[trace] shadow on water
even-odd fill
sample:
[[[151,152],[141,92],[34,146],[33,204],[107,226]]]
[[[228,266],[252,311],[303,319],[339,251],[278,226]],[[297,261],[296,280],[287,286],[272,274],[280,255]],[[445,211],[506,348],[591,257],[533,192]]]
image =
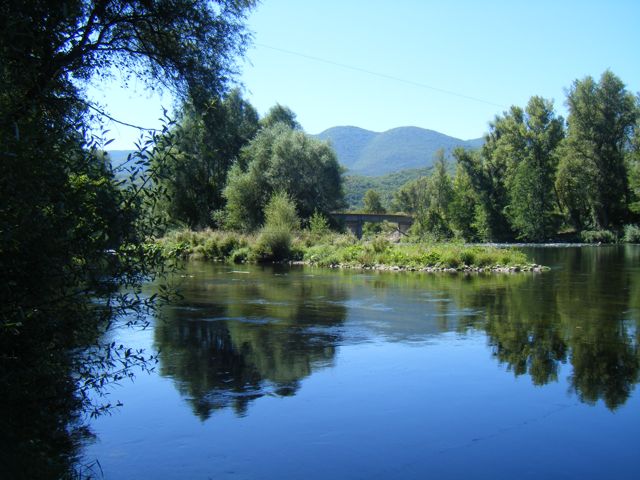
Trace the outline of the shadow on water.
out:
[[[552,266],[552,271],[541,274],[495,275],[441,275],[410,273],[360,273],[305,269],[236,268],[193,263],[185,273],[182,285],[183,301],[163,311],[164,320],[156,322],[155,345],[161,351],[160,374],[172,378],[181,394],[191,403],[194,413],[204,421],[216,410],[231,407],[239,415],[244,415],[252,401],[265,395],[295,395],[302,381],[317,369],[333,365],[338,345],[348,345],[365,340],[376,342],[419,342],[437,338],[446,332],[485,334],[491,355],[516,376],[527,375],[535,386],[557,381],[562,364],[570,365],[569,387],[580,400],[590,405],[602,399],[611,411],[625,403],[639,379],[640,293],[640,249],[633,247],[548,249],[536,248],[529,250],[537,262]]]

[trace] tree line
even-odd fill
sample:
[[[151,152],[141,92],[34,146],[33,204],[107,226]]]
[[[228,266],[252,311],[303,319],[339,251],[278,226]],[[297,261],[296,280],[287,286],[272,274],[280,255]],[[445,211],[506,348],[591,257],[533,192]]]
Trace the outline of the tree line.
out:
[[[396,192],[391,208],[416,215],[415,233],[440,238],[460,237],[468,241],[508,241],[515,240],[539,242],[555,238],[563,232],[581,233],[583,239],[609,240],[627,224],[627,234],[638,242],[639,232],[633,225],[640,217],[640,102],[611,71],[605,71],[598,81],[589,76],[573,83],[567,94],[568,117],[566,121],[555,113],[552,101],[536,96],[532,97],[524,108],[514,106],[491,122],[483,147],[476,151],[454,149],[455,170],[452,174],[442,151],[437,158],[431,175],[408,182]]]
[[[159,173],[155,188],[166,193],[151,213],[165,218],[170,226],[194,229],[213,228],[254,231],[262,226],[265,220],[265,209],[272,198],[285,193],[292,202],[302,222],[307,223],[314,213],[326,216],[332,211],[343,207],[342,171],[334,151],[327,143],[317,140],[303,132],[294,112],[278,103],[261,119],[251,104],[241,96],[239,89],[234,89],[226,95],[209,99],[204,109],[196,110],[189,99],[179,109],[177,123],[160,140],[156,155],[152,163]]]

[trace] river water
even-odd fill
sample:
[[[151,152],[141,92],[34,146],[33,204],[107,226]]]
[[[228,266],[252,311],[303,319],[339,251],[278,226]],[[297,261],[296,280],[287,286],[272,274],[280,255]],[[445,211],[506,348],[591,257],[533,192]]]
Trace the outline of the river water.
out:
[[[83,451],[86,462],[97,458],[106,479],[168,478],[203,479],[421,479],[488,478],[495,479],[636,478],[640,431],[640,397],[636,388],[640,369],[640,246],[527,249],[536,263],[551,266],[551,272],[507,274],[444,274],[338,271],[322,269],[221,265],[191,262],[179,280],[183,299],[162,311],[146,331],[122,331],[119,340],[128,345],[161,351],[154,374],[141,374],[111,391],[111,398],[125,403],[111,415],[100,417],[90,425],[97,438]]]

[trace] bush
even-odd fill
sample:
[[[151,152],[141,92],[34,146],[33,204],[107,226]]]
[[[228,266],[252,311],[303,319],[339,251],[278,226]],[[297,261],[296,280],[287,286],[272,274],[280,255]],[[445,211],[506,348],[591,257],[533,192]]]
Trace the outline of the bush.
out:
[[[321,237],[324,236],[330,232],[329,223],[326,217],[320,213],[316,210],[310,218],[309,223],[309,230],[313,236]]]
[[[265,228],[280,229],[291,232],[299,229],[300,225],[300,221],[296,211],[296,206],[289,194],[284,191],[280,191],[273,194],[265,207]]]
[[[290,232],[283,228],[264,228],[259,237],[255,248],[255,252],[258,258],[263,261],[278,261],[291,258],[291,248],[292,236]]]
[[[259,259],[277,261],[291,259],[291,254],[292,232],[298,229],[300,222],[296,212],[296,208],[294,202],[286,192],[281,191],[274,193],[265,208],[265,224],[258,239],[256,247],[256,253]]]
[[[390,243],[386,238],[379,236],[373,239],[371,243],[374,252],[377,253],[383,253],[387,251],[390,245]]]
[[[623,241],[627,243],[640,243],[640,226],[636,225],[629,224],[624,226],[624,234]]]
[[[243,263],[250,261],[253,257],[250,247],[242,247],[233,251],[229,258],[231,262],[236,264]]]
[[[611,231],[607,230],[595,230],[591,231],[584,231],[580,233],[580,238],[582,242],[587,243],[595,244],[602,243],[608,244],[617,242],[617,237],[615,233]]]

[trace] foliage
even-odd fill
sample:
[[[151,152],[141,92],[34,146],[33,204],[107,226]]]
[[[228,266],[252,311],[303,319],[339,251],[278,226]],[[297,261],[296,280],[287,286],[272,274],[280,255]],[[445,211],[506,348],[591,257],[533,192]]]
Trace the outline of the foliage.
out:
[[[477,209],[480,208],[477,195],[473,190],[469,176],[459,164],[456,169],[456,173],[453,182],[453,196],[449,208],[450,226],[455,236],[469,242],[478,240],[481,236],[476,228],[477,218]]]
[[[343,265],[355,267],[371,267],[377,265],[417,269],[426,268],[443,269],[463,267],[487,268],[498,265],[507,266],[523,266],[527,264],[527,258],[522,252],[512,249],[500,249],[493,247],[467,246],[456,244],[404,244],[392,245],[383,240],[375,240],[370,243],[360,242],[339,247],[332,245],[316,245],[306,249],[304,256],[305,261],[317,266],[328,266]]]
[[[267,129],[273,127],[279,124],[281,124],[292,130],[301,130],[301,125],[297,122],[295,113],[290,108],[281,105],[277,103],[275,106],[271,107],[267,113],[260,121],[260,128]]]
[[[150,167],[150,156],[167,155],[153,149],[159,135],[142,140],[127,166],[128,181],[117,178],[101,151],[107,146],[88,132],[103,119],[100,107],[86,99],[86,83],[96,76],[105,77],[117,69],[126,79],[135,76],[151,86],[163,85],[173,89],[180,98],[191,96],[196,104],[224,92],[234,69],[234,56],[244,50],[247,38],[243,23],[250,1],[222,2],[198,0],[163,2],[74,0],[57,6],[38,0],[27,2],[10,0],[0,3],[0,160],[3,169],[0,178],[0,303],[0,375],[6,388],[0,405],[2,418],[3,474],[10,477],[61,478],[74,457],[71,433],[79,431],[79,411],[100,414],[113,404],[107,402],[92,406],[93,391],[126,377],[135,365],[144,367],[151,358],[107,342],[100,335],[116,323],[143,322],[155,299],[141,296],[141,284],[163,268],[162,252],[144,243],[161,226],[140,214],[157,203],[158,196],[147,189],[157,178],[157,170]],[[56,445],[64,445],[59,458],[54,451]]]
[[[437,154],[432,174],[428,177],[424,177],[408,183],[397,192],[394,203],[401,209],[406,212],[414,215],[415,221],[412,227],[412,233],[422,238],[441,239],[451,238],[452,232],[448,223],[449,209],[454,196],[453,185],[447,169],[447,165],[444,155],[444,151],[440,150]]]
[[[638,115],[638,108],[636,100],[632,94],[626,90],[621,80],[609,71],[604,71],[598,83],[591,77],[575,81],[568,93],[567,102],[569,107],[568,132],[564,161],[576,163],[588,174],[585,180],[589,181],[581,187],[588,191],[590,218],[581,218],[579,223],[586,225],[592,224],[598,229],[605,229],[620,226],[626,217],[629,189],[627,173],[625,167],[625,152],[629,144]]]
[[[554,189],[554,179],[557,163],[556,149],[563,137],[563,119],[555,117],[552,102],[539,97],[531,97],[524,111],[512,109],[512,113],[497,121],[512,123],[508,132],[499,139],[500,154],[507,155],[507,184],[509,200],[506,212],[512,227],[519,239],[530,241],[543,241],[551,237],[558,229],[556,212],[558,203]]]
[[[291,259],[291,244],[294,231],[298,230],[300,224],[295,205],[290,196],[285,191],[280,191],[273,194],[271,198],[265,207],[265,223],[259,235],[256,248],[258,256],[263,260],[273,260],[277,261]]]
[[[397,209],[393,203],[393,199],[395,192],[408,182],[428,175],[431,170],[431,166],[430,168],[411,169],[390,173],[380,176],[362,176],[347,172],[343,176],[345,196],[345,200],[348,209],[358,211],[365,207],[363,203],[365,192],[370,189],[374,190],[379,194],[382,205],[390,211],[396,211]]]
[[[158,205],[157,214],[165,215],[171,223],[185,225],[191,228],[200,228],[213,226],[214,220],[213,212],[220,210],[223,206],[222,192],[227,179],[227,173],[242,148],[254,137],[258,130],[258,115],[254,108],[242,98],[238,89],[234,89],[222,99],[212,99],[198,109],[190,102],[184,103],[180,112],[181,117],[170,133],[171,150],[166,161],[159,165],[161,175],[156,188],[167,192],[165,200]]]
[[[586,243],[599,244],[603,243],[605,244],[616,243],[618,239],[616,234],[609,230],[585,230],[580,233],[580,238],[582,242]]]
[[[300,131],[292,130],[280,122],[276,125],[263,129],[241,153],[242,162],[232,166],[224,193],[226,199],[227,225],[233,228],[245,230],[254,230],[263,224],[264,216],[264,209],[273,192],[286,191],[290,195],[303,222],[307,221],[315,211],[325,215],[342,206],[343,196],[341,172],[333,150],[325,143],[314,139]],[[242,168],[241,164],[245,164],[247,168]]]
[[[640,226],[636,225],[629,224],[624,226],[624,232],[623,241],[627,243],[640,243]]]
[[[366,213],[374,213],[379,214],[386,213],[386,209],[382,205],[380,196],[374,189],[370,189],[365,193],[363,201],[364,207],[363,211]]]
[[[640,123],[636,123],[635,129],[631,144],[631,148],[628,153],[626,163],[628,175],[628,180],[630,192],[629,205],[629,209],[634,215],[639,216],[640,214]]]
[[[309,220],[309,230],[312,235],[320,237],[325,235],[329,233],[330,229],[329,222],[326,217],[317,211],[316,210]]]

